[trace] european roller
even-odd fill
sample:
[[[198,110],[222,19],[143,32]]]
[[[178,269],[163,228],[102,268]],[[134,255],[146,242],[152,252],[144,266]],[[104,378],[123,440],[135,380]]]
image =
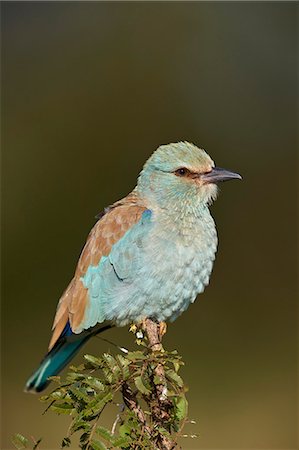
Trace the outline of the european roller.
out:
[[[137,185],[131,193],[104,210],[90,233],[77,265],[74,276],[59,301],[53,325],[53,332],[48,351],[38,368],[25,385],[27,391],[40,392],[49,384],[48,377],[58,374],[87,340],[94,335],[114,325],[123,326],[133,323],[138,323],[147,318],[160,322],[173,321],[194,302],[198,294],[203,292],[209,282],[217,246],[217,236],[215,224],[208,207],[216,197],[218,182],[242,178],[239,174],[217,167],[205,151],[188,142],[179,142],[160,146],[146,162],[138,178]]]

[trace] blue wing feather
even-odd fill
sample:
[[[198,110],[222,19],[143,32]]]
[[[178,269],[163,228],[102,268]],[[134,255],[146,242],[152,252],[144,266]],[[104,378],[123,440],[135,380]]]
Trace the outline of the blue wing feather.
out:
[[[97,266],[89,266],[82,280],[89,293],[89,304],[86,309],[85,316],[80,328],[76,332],[81,331],[102,322],[106,320],[114,320],[119,323],[129,322],[132,318],[132,305],[134,302],[131,287],[138,276],[138,272],[143,263],[142,258],[143,243],[147,236],[151,228],[151,218],[152,214],[150,210],[145,210],[139,222],[132,226],[118,242],[113,245],[109,255],[102,258]]]

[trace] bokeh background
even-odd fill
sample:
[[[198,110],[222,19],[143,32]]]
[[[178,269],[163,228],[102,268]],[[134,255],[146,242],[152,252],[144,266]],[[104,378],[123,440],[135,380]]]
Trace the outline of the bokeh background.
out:
[[[297,449],[297,267],[296,250],[298,225],[296,212],[297,180],[296,136],[297,132],[296,102],[297,92],[296,3],[281,2],[247,3],[113,2],[2,2],[2,200],[2,295],[2,449],[11,449],[10,436],[16,432],[44,438],[42,449],[57,449],[69,422],[68,417],[58,417],[51,413],[41,416],[44,407],[36,397],[22,393],[24,382],[46,351],[57,300],[72,276],[81,248],[98,212],[130,191],[145,160],[160,144],[181,140],[191,141],[206,148],[218,165],[240,172],[245,181],[223,184],[220,197],[212,208],[219,234],[220,244],[210,286],[194,305],[170,327],[164,343],[170,349],[177,348],[185,360],[184,378],[189,386],[190,417],[198,421],[189,432],[200,432],[200,439],[182,441],[183,449]],[[132,337],[125,328],[106,332],[106,338],[132,348]],[[84,352],[103,353],[110,345],[95,338],[85,348]]]

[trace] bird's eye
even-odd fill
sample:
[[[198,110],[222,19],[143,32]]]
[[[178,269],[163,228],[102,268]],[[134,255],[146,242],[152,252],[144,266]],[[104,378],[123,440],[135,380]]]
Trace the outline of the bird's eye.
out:
[[[180,168],[176,170],[175,173],[178,176],[186,176],[189,172],[189,170],[185,168]]]

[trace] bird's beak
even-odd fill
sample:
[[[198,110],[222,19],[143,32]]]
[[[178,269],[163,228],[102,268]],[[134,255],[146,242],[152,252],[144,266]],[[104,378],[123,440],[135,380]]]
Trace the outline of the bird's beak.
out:
[[[209,172],[201,175],[201,180],[202,180],[204,184],[222,182],[220,181],[225,181],[233,179],[242,179],[241,175],[238,174],[219,167],[215,167]]]

